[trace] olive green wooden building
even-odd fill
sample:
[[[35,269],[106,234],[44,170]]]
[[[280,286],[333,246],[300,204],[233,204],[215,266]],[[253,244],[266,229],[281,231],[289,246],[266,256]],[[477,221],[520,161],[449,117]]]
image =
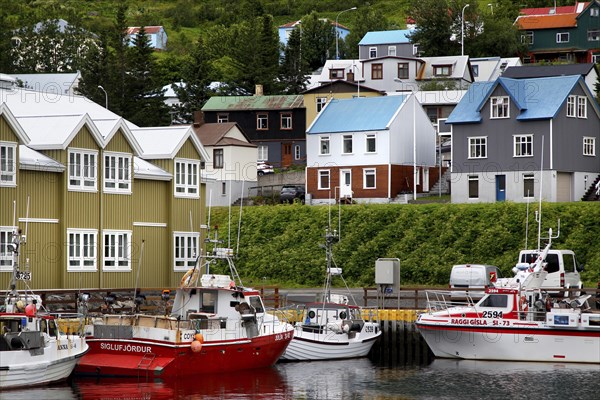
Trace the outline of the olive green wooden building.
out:
[[[202,167],[208,157],[202,145],[190,126],[139,128],[115,114],[81,96],[66,96],[15,89],[0,89],[0,290],[9,287],[13,268],[12,254],[8,250],[15,224],[26,236],[26,243],[20,247],[20,270],[29,269],[32,277],[28,282],[18,282],[18,288],[23,289],[26,283],[31,289],[82,288],[175,287],[193,263],[202,246],[202,224],[206,223],[205,194]]]

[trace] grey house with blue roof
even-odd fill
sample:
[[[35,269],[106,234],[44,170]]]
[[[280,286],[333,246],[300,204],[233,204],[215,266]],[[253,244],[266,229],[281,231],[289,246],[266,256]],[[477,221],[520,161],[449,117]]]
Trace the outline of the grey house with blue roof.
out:
[[[452,203],[505,201],[524,202],[541,196],[546,202],[578,201],[591,186],[600,179],[600,158],[597,145],[600,141],[600,108],[581,76],[558,76],[541,78],[515,79],[501,77],[493,82],[477,82],[472,85],[447,120],[446,125],[451,125],[452,139],[452,163],[451,167]]]
[[[365,97],[330,100],[317,116],[306,132],[307,150],[306,189],[313,203],[323,203],[350,198],[359,202],[391,203],[399,194],[429,191],[429,187],[438,180],[438,170],[435,166],[436,160],[436,132],[426,113],[416,99],[415,93],[395,96]]]
[[[362,60],[382,57],[386,56],[413,57],[417,56],[418,50],[417,46],[412,44],[410,38],[410,34],[414,31],[410,29],[404,30],[376,31],[367,32],[358,44],[359,48],[359,58]]]

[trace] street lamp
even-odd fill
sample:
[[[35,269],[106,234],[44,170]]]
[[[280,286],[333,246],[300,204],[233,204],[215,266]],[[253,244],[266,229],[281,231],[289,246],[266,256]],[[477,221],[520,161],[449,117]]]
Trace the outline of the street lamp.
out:
[[[342,11],[337,14],[336,19],[335,27],[336,33],[336,60],[339,60],[339,50],[338,41],[339,35],[338,20],[340,15],[345,12],[355,10],[357,9],[357,7],[353,7]]]
[[[469,4],[467,4],[462,8],[461,17],[461,55],[464,55],[464,13],[466,8],[469,7]]]
[[[104,93],[105,97],[105,108],[108,109],[108,96],[106,90],[102,87],[104,86],[98,85],[97,87]]]

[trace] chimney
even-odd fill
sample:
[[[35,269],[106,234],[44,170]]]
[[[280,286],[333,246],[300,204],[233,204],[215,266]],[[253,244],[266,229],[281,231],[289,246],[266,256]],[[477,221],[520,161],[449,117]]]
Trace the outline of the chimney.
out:
[[[204,115],[202,111],[198,110],[193,112],[193,125],[194,127],[198,127],[204,124]]]
[[[263,94],[263,85],[261,84],[256,84],[255,87],[255,96],[262,96]]]

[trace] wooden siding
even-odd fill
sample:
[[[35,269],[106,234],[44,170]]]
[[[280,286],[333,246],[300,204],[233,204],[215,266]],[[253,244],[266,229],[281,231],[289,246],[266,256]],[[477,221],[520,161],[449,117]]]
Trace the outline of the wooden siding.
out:
[[[115,152],[130,153],[134,153],[133,149],[131,145],[127,140],[120,129],[107,144],[104,150],[106,151]]]
[[[69,147],[73,148],[77,148],[92,149],[99,150],[100,148],[98,144],[87,127],[88,126],[84,126],[73,139],[69,145]]]
[[[5,116],[0,116],[0,141],[5,141],[18,143],[19,141],[18,137],[17,137],[4,117]]]
[[[171,287],[176,286],[172,283],[171,274],[173,268],[171,259],[171,250],[173,241],[172,237],[169,233],[168,227],[142,227],[134,226],[133,239],[135,248],[141,250],[142,240],[145,241],[143,252],[141,254],[142,260],[140,268],[138,287]],[[132,270],[132,275],[137,276],[139,258],[137,255]],[[182,273],[177,275],[181,280]]]
[[[191,141],[192,140],[187,140],[181,148],[180,148],[175,157],[178,158],[196,159],[199,160],[201,159],[201,156]],[[174,161],[170,160],[172,164],[172,162]]]
[[[170,195],[171,181],[166,181],[139,180],[135,180],[135,191],[133,197],[133,222],[158,223],[168,223],[168,212],[170,201]]]

